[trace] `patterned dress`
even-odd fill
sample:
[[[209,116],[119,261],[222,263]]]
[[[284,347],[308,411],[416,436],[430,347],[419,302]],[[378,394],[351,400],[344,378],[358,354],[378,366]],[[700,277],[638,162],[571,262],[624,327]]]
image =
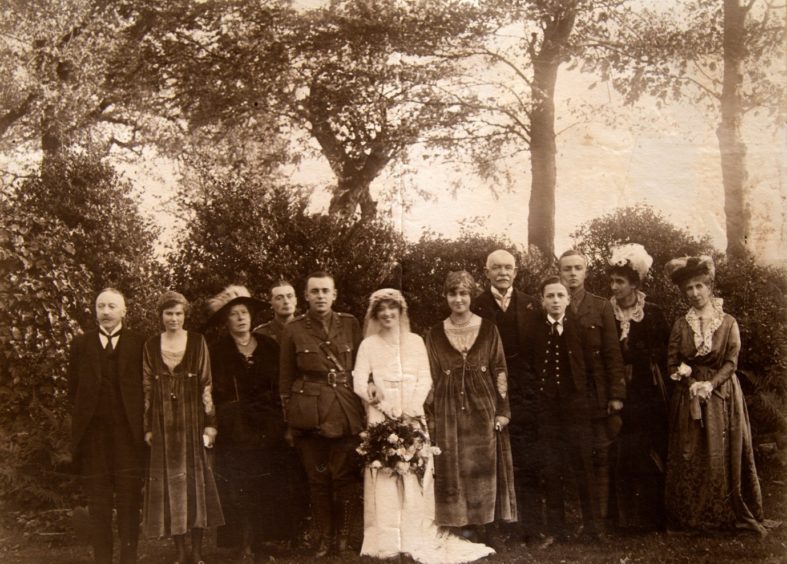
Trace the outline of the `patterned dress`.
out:
[[[670,338],[668,354],[668,374],[674,374],[682,362],[691,367],[691,375],[681,378],[671,398],[669,421],[669,438],[665,498],[668,526],[679,529],[702,529],[744,527],[762,530],[763,513],[760,486],[756,471],[747,408],[735,371],[741,343],[738,326],[734,318],[723,312],[721,300],[714,298],[715,317],[703,326],[694,309],[675,321]],[[689,390],[691,383],[711,380],[714,389],[708,401],[690,397]]]
[[[143,530],[149,537],[165,537],[184,534],[195,528],[207,528],[223,525],[224,519],[208,454],[203,442],[203,430],[206,426],[215,427],[215,413],[211,393],[211,373],[207,346],[201,333],[188,332],[186,348],[181,354],[163,354],[160,335],[150,338],[145,344],[143,355],[144,431],[152,433],[152,442],[144,495]]]
[[[474,322],[463,328],[454,328],[448,320],[431,328],[426,338],[434,389],[427,401],[428,416],[434,429],[432,439],[443,453],[435,458],[435,477],[436,523],[442,526],[484,525],[496,520],[516,521],[517,516],[510,442],[507,427],[501,432],[495,430],[495,415],[510,417],[506,365],[500,337],[493,322],[474,316]]]

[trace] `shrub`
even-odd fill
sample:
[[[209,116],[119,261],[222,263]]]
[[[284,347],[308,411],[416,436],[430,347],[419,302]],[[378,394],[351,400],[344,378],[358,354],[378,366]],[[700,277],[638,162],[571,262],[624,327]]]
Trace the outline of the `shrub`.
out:
[[[643,244],[654,259],[650,277],[644,288],[649,300],[661,305],[670,323],[686,312],[687,306],[681,294],[664,273],[664,266],[669,259],[686,255],[708,254],[713,256],[716,264],[715,294],[725,299],[724,310],[735,317],[741,329],[742,349],[739,358],[739,369],[753,379],[753,392],[775,392],[783,398],[787,398],[787,346],[784,292],[787,288],[787,272],[783,269],[760,265],[750,257],[742,259],[729,259],[711,247],[707,238],[694,238],[686,230],[678,228],[666,221],[662,215],[647,206],[637,206],[616,210],[602,217],[590,221],[572,234],[578,248],[588,255],[590,263],[587,285],[602,296],[609,295],[606,271],[609,249],[614,245],[631,242]]]
[[[48,159],[40,174],[22,183],[12,195],[15,207],[39,216],[56,219],[71,231],[70,239],[74,249],[73,257],[76,263],[85,265],[92,277],[95,293],[107,286],[116,287],[124,293],[129,303],[129,325],[139,325],[138,309],[132,306],[137,303],[147,303],[152,280],[160,278],[161,272],[155,260],[154,247],[158,232],[151,221],[141,215],[132,185],[119,177],[115,170],[95,155],[66,152],[59,156]],[[92,309],[79,321],[85,326],[94,324]]]
[[[363,318],[369,294],[383,284],[404,247],[403,237],[381,219],[362,223],[341,217],[308,213],[308,195],[296,187],[279,184],[269,178],[230,176],[216,177],[205,173],[197,189],[181,196],[181,205],[189,220],[176,248],[168,257],[172,274],[171,285],[196,302],[193,325],[200,326],[205,318],[204,301],[230,283],[244,283],[254,295],[265,299],[271,285],[281,278],[290,279],[303,306],[304,277],[314,270],[328,270],[334,274],[338,291],[336,309]]]
[[[0,201],[2,220],[0,231],[0,259],[3,275],[0,279],[0,350],[3,358],[0,367],[0,426],[5,434],[0,445],[0,497],[30,506],[62,504],[72,491],[70,477],[62,472],[69,458],[69,426],[66,371],[70,341],[79,330],[78,320],[89,314],[93,283],[87,269],[74,259],[77,252],[69,229],[56,219],[43,217],[15,207],[8,200]]]
[[[468,271],[482,287],[487,284],[484,272],[486,257],[492,251],[503,248],[512,252],[517,262],[518,275],[514,285],[519,289],[531,294],[536,293],[540,280],[552,267],[552,260],[546,258],[533,246],[527,254],[515,249],[511,242],[503,238],[464,233],[457,239],[451,240],[426,232],[418,242],[409,244],[401,263],[402,290],[408,301],[413,330],[421,333],[450,314],[445,298],[442,294],[443,283],[448,272],[463,269]]]

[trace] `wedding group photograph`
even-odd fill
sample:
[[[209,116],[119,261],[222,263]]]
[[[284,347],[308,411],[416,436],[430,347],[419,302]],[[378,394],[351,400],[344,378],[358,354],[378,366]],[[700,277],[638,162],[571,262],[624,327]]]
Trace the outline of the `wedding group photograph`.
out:
[[[433,564],[490,563],[783,562],[787,557],[787,192],[784,188],[787,5],[773,0],[7,0],[0,13],[0,561],[19,564],[388,562]]]

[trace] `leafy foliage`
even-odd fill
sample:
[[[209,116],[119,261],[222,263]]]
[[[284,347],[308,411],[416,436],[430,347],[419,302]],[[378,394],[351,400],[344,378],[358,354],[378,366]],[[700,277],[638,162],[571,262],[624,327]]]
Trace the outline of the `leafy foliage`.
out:
[[[160,274],[154,256],[154,246],[159,229],[141,215],[131,184],[121,179],[113,168],[90,154],[78,154],[65,151],[60,155],[51,158],[42,172],[18,186],[12,196],[16,206],[38,216],[59,220],[71,231],[69,243],[73,246],[75,263],[85,266],[90,273],[95,292],[107,286],[116,287],[125,294],[130,305],[135,302],[145,304],[149,302],[150,281]],[[129,307],[130,321],[140,321],[138,308]],[[92,322],[93,311],[79,321],[84,324]]]
[[[365,300],[387,276],[392,264],[403,251],[403,238],[389,225],[377,219],[362,225],[340,216],[313,214],[308,212],[308,194],[298,188],[279,184],[271,177],[256,175],[249,177],[225,176],[218,178],[204,171],[199,187],[181,194],[181,205],[189,220],[177,248],[169,257],[173,286],[198,303],[218,292],[229,283],[245,284],[253,294],[265,298],[272,284],[281,278],[290,279],[299,295],[303,295],[303,278],[311,271],[328,270],[334,274],[338,291],[337,310],[350,312],[362,318],[365,312]],[[197,312],[194,321],[199,325],[202,319]]]
[[[546,258],[533,246],[527,254],[516,250],[509,240],[501,238],[465,233],[453,240],[427,233],[416,243],[409,244],[401,263],[401,284],[403,293],[408,301],[410,319],[414,331],[422,332],[446,317],[450,312],[442,292],[443,282],[450,271],[467,270],[482,288],[486,281],[484,270],[487,255],[497,249],[508,249],[516,258],[518,273],[514,286],[527,293],[536,293],[540,280],[553,268],[552,259]]]
[[[3,219],[0,234],[0,258],[3,274],[0,281],[0,423],[6,438],[0,446],[0,456],[5,462],[0,468],[0,497],[31,505],[50,504],[62,501],[69,489],[61,489],[68,480],[60,471],[68,459],[68,432],[66,368],[70,341],[79,330],[78,320],[87,314],[93,297],[91,275],[76,259],[77,252],[70,230],[59,220],[22,209],[3,199],[0,203]]]
[[[112,93],[106,89],[106,54],[111,48],[121,20],[112,2],[89,0],[13,0],[4,3],[0,27],[0,151],[23,151],[42,150],[45,156],[53,155],[75,143],[95,146],[105,152],[112,146],[130,147],[136,144],[136,129],[133,116],[116,104]]]
[[[117,50],[115,82],[131,102],[137,101],[174,120],[185,119],[192,128],[213,127],[220,131],[269,123],[269,135],[290,128],[306,133],[317,145],[337,178],[330,211],[352,215],[360,205],[364,220],[375,216],[376,208],[369,191],[370,184],[390,162],[403,159],[407,148],[435,129],[450,128],[461,116],[454,104],[434,86],[453,64],[449,61],[423,55],[434,44],[471,33],[473,20],[452,15],[451,9],[461,1],[430,3],[406,1],[366,2],[343,0],[310,10],[296,10],[277,0],[251,3],[245,1],[167,2],[152,0],[129,4],[131,23],[122,35],[130,48]]]
[[[742,259],[727,257],[712,248],[707,238],[697,239],[690,236],[686,230],[677,228],[647,205],[619,209],[585,224],[572,234],[577,248],[589,256],[590,266],[586,284],[589,288],[603,296],[609,295],[606,271],[610,247],[624,243],[642,243],[654,260],[649,279],[644,288],[649,300],[661,305],[669,323],[686,312],[687,307],[680,292],[664,273],[664,265],[672,258],[689,255],[708,254],[713,256],[716,264],[715,293],[724,299],[724,309],[737,320],[741,330],[742,348],[739,358],[739,370],[749,374],[755,389],[776,391],[783,397],[787,397],[787,324],[784,295],[787,290],[787,272],[783,269],[759,265],[750,256]]]

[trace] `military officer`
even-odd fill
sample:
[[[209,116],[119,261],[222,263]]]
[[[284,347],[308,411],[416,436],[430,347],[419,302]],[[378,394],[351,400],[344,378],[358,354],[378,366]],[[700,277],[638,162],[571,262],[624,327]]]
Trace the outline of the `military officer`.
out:
[[[281,336],[285,325],[294,320],[297,303],[297,297],[294,288],[290,282],[286,280],[279,280],[270,288],[270,297],[269,301],[274,313],[273,319],[256,327],[254,333],[260,333],[274,339],[277,343],[281,341]]]
[[[354,394],[351,376],[357,349],[362,337],[359,322],[352,315],[334,312],[332,306],[337,296],[334,279],[329,273],[320,271],[307,276],[305,295],[309,311],[285,326],[281,339],[280,374],[280,390],[285,408],[285,415],[308,478],[312,517],[320,535],[316,556],[321,558],[331,551],[332,539],[336,536],[338,552],[346,552],[354,509],[358,495],[359,471],[355,449],[359,443],[358,435],[365,427],[364,410],[358,397]]]

